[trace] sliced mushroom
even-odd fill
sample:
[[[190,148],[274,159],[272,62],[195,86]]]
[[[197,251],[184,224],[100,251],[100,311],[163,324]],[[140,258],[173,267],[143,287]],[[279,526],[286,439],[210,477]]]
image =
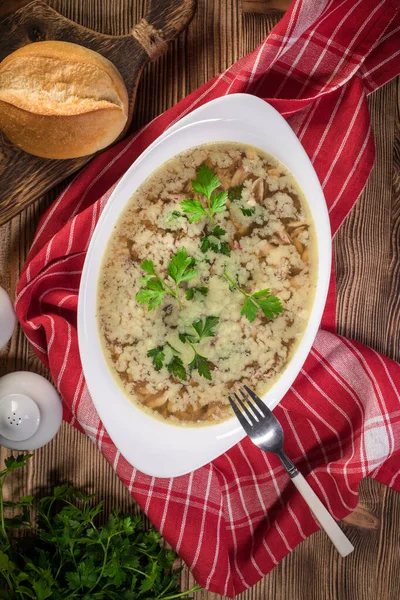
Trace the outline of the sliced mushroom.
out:
[[[230,186],[231,188],[231,180],[232,178],[231,173],[231,169],[229,168],[216,168],[215,171],[220,181],[222,188],[225,190],[229,189]]]
[[[307,222],[298,220],[299,221],[292,221],[288,223],[287,222],[287,227],[290,228],[295,228],[308,226]]]
[[[297,238],[295,238],[293,242],[296,248],[300,255],[302,255],[304,249],[303,246]]]
[[[286,224],[286,227],[289,231],[290,235],[292,239],[296,238],[298,235],[308,227],[308,223],[304,221],[293,221]]]
[[[286,231],[281,231],[283,232],[277,232],[270,238],[270,242],[273,244],[278,245],[287,245],[292,244],[292,241]]]
[[[301,285],[299,283],[297,278],[296,277],[292,277],[290,280],[290,285],[293,289],[297,290],[300,289]]]
[[[161,407],[163,405],[167,402],[164,391],[162,391],[155,394],[152,394],[150,398],[145,403],[148,408],[152,408],[152,409]]]
[[[254,196],[254,197],[259,204],[261,204],[264,198],[264,180],[260,177],[253,182],[252,189]]]
[[[249,227],[241,223],[234,219],[234,218],[231,213],[230,218],[230,219],[238,233],[242,236],[246,234],[248,232],[249,228]]]
[[[240,166],[235,172],[233,175],[230,183],[230,187],[234,187],[242,185],[246,178],[248,174],[242,166]]]
[[[276,277],[281,281],[287,279],[291,268],[290,261],[286,258],[282,258],[278,267],[276,271]]]
[[[303,262],[308,262],[309,260],[309,253],[308,248],[305,248],[301,256]]]
[[[146,401],[146,400],[151,394],[152,393],[148,391],[145,385],[140,385],[142,386],[137,386],[135,390],[138,396],[140,397],[141,401]]]

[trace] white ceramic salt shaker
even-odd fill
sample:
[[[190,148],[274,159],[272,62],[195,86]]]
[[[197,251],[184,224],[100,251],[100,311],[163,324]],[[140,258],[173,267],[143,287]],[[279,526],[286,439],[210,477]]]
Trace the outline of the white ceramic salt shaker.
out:
[[[0,349],[4,347],[7,343],[11,337],[15,327],[16,318],[13,306],[10,297],[4,289],[0,287]]]
[[[61,400],[57,392],[50,382],[40,375],[30,372],[20,371],[5,375],[0,380],[0,445],[16,450],[34,450],[48,443],[56,434],[61,424],[62,418],[62,405]]]

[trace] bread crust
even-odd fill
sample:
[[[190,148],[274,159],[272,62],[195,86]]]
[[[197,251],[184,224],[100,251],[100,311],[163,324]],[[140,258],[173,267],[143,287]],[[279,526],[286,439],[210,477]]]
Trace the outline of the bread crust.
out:
[[[127,122],[129,101],[127,91],[121,75],[112,63],[99,54],[81,46],[67,42],[46,41],[31,44],[23,47],[5,58],[0,65],[0,127],[11,141],[26,152],[46,158],[67,159],[91,154],[108,146],[121,134]]]

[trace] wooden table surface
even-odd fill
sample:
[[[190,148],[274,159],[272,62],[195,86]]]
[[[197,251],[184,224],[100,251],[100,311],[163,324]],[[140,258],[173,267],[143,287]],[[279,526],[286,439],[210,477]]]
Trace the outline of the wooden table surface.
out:
[[[376,163],[364,193],[337,235],[334,245],[337,274],[337,321],[339,332],[370,345],[396,359],[400,360],[400,101],[399,80],[394,80],[370,97],[369,103],[376,144]],[[357,550],[345,560],[339,558],[323,533],[319,532],[300,545],[257,585],[239,597],[243,600],[353,600],[396,600],[400,595],[400,495],[370,479],[361,483],[358,508],[346,519],[345,529]],[[140,82],[133,127],[137,128],[174,104],[191,91],[256,47],[282,14],[276,11],[262,12],[263,7],[275,2],[265,0],[199,0],[197,13],[187,32],[172,44],[167,54],[147,69]],[[105,509],[118,506],[125,510],[136,510],[128,493],[93,444],[70,426],[64,424],[53,442],[37,452],[23,476],[11,482],[8,494],[28,493],[57,479],[68,479],[79,486],[89,487],[105,500]],[[115,35],[127,33],[144,12],[144,0],[48,0],[51,6],[69,18],[101,32]],[[62,188],[48,194],[0,229],[0,283],[14,297],[16,283],[34,234],[39,217]],[[0,351],[0,376],[16,370],[31,370],[47,375],[18,327],[7,349]],[[219,596],[203,591],[196,594],[196,600],[216,600]],[[184,570],[181,584],[192,585],[191,574]],[[0,447],[0,460],[9,453]],[[289,2],[280,0],[274,4],[284,7]]]

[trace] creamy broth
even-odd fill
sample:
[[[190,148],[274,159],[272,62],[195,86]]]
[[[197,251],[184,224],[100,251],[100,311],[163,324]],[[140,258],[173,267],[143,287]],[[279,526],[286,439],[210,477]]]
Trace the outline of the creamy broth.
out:
[[[307,203],[297,182],[281,163],[257,149],[232,142],[205,145],[191,149],[173,158],[153,173],[134,194],[117,223],[105,252],[98,287],[98,323],[108,364],[115,377],[131,400],[151,414],[174,424],[212,424],[232,416],[227,394],[236,383],[247,383],[262,397],[284,370],[305,330],[315,293],[318,258],[314,227]],[[136,296],[143,286],[142,260],[151,260],[158,275],[171,284],[167,271],[169,260],[182,247],[193,260],[194,277],[179,285],[180,307],[175,297],[167,294],[153,311],[137,301]],[[224,210],[214,216],[214,224],[205,216],[191,224],[180,203],[186,200],[200,200],[206,208],[207,201],[194,191],[192,181],[196,179],[202,164],[218,176],[220,184],[215,193],[227,190],[229,195]],[[260,309],[252,322],[241,311],[247,295],[267,288],[280,300],[283,311],[269,318]],[[193,323],[211,316],[218,322],[210,335],[193,346],[182,341],[181,336],[194,334]],[[189,366],[196,351],[207,360],[211,381]],[[174,357],[178,357],[186,371],[186,381],[169,370]],[[217,226],[225,233],[218,236],[209,235]],[[162,359],[162,366],[155,367],[154,352]],[[227,276],[236,284],[236,288],[229,283]]]

